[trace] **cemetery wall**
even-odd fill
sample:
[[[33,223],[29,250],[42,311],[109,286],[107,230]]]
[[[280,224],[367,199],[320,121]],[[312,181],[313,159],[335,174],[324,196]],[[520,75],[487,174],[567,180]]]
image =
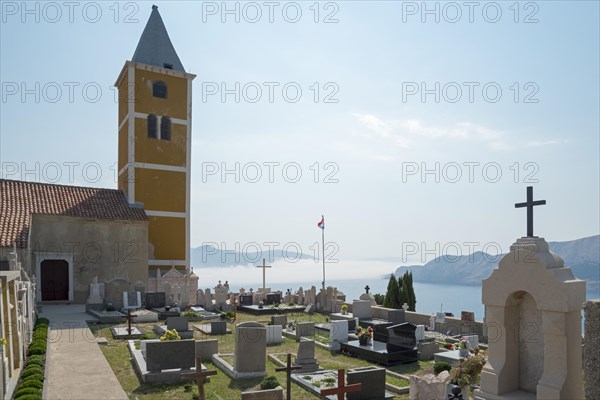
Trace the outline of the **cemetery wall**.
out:
[[[72,255],[73,267],[73,303],[86,303],[89,292],[89,284],[96,275],[99,282],[108,283],[117,279],[129,283],[130,287],[124,287],[120,291],[107,289],[107,301],[117,305],[122,303],[121,291],[131,290],[136,282],[147,283],[148,250],[148,230],[146,221],[123,221],[77,218],[64,216],[33,215],[30,230],[30,248],[34,254],[29,268],[35,273],[41,255],[49,253],[66,253]]]
[[[469,334],[475,334],[479,335],[479,340],[484,343],[487,343],[487,338],[484,334],[483,323],[482,321],[464,321],[459,318],[449,317],[445,317],[444,323],[435,323],[437,332],[445,333],[451,331],[450,335]],[[405,316],[406,322],[410,322],[416,325],[429,325],[431,316],[430,314],[424,314],[410,311],[406,311]]]

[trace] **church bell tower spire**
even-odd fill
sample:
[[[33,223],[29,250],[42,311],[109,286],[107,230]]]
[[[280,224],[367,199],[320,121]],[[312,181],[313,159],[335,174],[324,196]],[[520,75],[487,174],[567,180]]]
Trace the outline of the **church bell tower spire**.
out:
[[[190,270],[190,211],[192,92],[192,82],[196,75],[186,73],[171,41],[157,6],[152,6],[152,10],[131,61],[126,61],[115,85],[119,92],[118,129],[118,141],[119,145],[118,164],[119,171],[118,184],[130,203],[143,206],[149,219],[148,238],[151,248],[149,260],[149,268],[167,268],[174,264],[177,268]]]

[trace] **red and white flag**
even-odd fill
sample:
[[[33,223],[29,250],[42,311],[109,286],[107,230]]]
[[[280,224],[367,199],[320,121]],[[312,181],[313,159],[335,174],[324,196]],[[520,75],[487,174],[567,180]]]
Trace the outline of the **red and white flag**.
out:
[[[317,226],[322,229],[324,229],[325,224],[324,221],[324,217],[323,215],[321,221],[318,222]]]

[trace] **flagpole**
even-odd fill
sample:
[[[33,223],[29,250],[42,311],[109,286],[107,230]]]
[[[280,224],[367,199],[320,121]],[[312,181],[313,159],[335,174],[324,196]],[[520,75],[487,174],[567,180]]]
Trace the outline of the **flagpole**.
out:
[[[322,229],[322,247],[323,269],[323,279],[322,286],[324,290],[325,288],[325,258],[324,243],[325,245],[324,236],[324,226]],[[322,219],[324,222],[324,217],[322,214]]]

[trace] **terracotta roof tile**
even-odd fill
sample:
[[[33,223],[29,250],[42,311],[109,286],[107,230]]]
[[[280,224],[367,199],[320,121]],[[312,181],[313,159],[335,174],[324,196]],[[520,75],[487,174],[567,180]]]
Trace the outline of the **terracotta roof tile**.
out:
[[[143,209],[130,207],[123,193],[118,190],[71,186],[19,181],[0,179],[0,247],[10,247],[16,242],[17,247],[24,249],[27,245],[29,228],[32,214],[57,215],[101,219],[147,221],[147,217]]]

